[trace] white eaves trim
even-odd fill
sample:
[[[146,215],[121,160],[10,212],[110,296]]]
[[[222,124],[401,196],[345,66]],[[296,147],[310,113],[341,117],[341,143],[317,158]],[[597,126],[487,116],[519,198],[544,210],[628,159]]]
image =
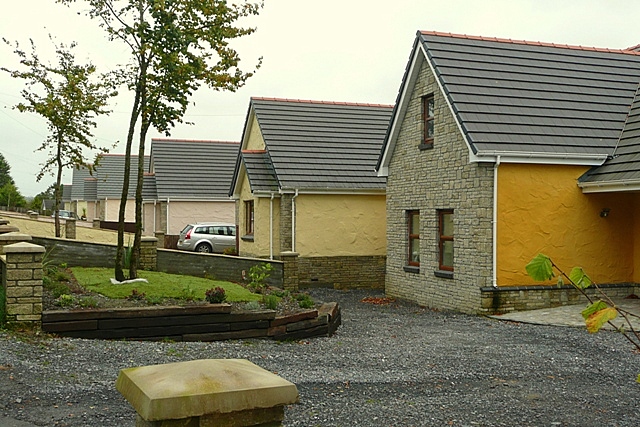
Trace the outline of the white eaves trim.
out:
[[[627,180],[623,181],[595,182],[578,182],[578,186],[581,188],[583,193],[594,193],[617,192],[621,192],[636,191],[640,190],[640,180]]]
[[[574,154],[525,152],[502,151],[482,152],[475,154],[470,149],[469,158],[471,163],[477,163],[486,162],[495,163],[498,157],[502,163],[539,164],[565,165],[582,166],[600,166],[608,159],[608,154]]]

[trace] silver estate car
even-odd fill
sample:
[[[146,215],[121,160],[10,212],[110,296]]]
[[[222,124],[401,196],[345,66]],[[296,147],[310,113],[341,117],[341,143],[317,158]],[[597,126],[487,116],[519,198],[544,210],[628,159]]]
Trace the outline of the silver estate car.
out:
[[[227,249],[236,247],[236,228],[234,224],[220,223],[199,223],[197,224],[188,224],[180,233],[177,248],[181,250],[192,251],[207,253],[222,253]]]

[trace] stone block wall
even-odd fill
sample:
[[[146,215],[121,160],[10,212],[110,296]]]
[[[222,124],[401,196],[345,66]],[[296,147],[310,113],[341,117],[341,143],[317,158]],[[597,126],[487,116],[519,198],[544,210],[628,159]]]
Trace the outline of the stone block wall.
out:
[[[157,249],[158,239],[154,237],[142,236],[141,238],[139,267],[141,270],[154,271],[157,269]]]
[[[298,260],[298,271],[300,287],[319,285],[326,285],[339,289],[372,288],[384,289],[385,279],[386,256],[338,256],[334,257],[303,257]]]
[[[422,66],[403,121],[400,126],[399,136],[389,167],[387,186],[387,269],[385,288],[389,296],[412,300],[424,306],[478,313],[481,303],[480,287],[491,286],[492,249],[493,164],[488,165],[469,163],[469,150],[455,121],[453,115],[428,65],[425,61]],[[439,209],[452,209],[454,222],[454,275],[438,273],[438,213]],[[407,210],[418,210],[420,214],[420,246],[421,264],[419,269],[406,269],[408,247]],[[433,149],[420,149],[423,135],[422,96],[434,94],[435,104],[435,135]]]

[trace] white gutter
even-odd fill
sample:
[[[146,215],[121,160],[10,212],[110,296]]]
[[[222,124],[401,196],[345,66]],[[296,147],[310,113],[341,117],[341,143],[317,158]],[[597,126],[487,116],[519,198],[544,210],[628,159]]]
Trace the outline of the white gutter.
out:
[[[273,209],[274,193],[271,193],[270,202],[270,209],[269,230],[269,236],[270,256],[270,260],[273,260]]]
[[[502,163],[539,164],[572,165],[591,166],[598,166],[603,164],[608,158],[608,154],[582,154],[523,152],[499,151],[483,151],[477,154],[473,154],[470,149],[469,154],[469,160],[471,163],[490,162],[497,162],[498,157]]]
[[[296,237],[295,233],[296,227],[295,229],[296,219],[296,212],[295,197],[296,199],[298,195],[298,191],[297,188],[294,195],[292,198],[292,242],[291,247],[292,245],[291,251],[295,253],[295,247]]]
[[[156,206],[157,202],[155,199],[153,202],[153,214],[154,212],[153,219],[153,233],[155,236],[156,228]]]
[[[497,155],[496,162],[494,168],[493,198],[493,208],[492,231],[492,286],[497,288],[497,230],[498,198],[498,170],[501,161],[501,157]]]
[[[640,180],[633,180],[623,181],[617,180],[619,181],[597,182],[590,182],[578,183],[578,185],[582,190],[583,193],[594,193],[613,192],[636,191],[640,190]]]

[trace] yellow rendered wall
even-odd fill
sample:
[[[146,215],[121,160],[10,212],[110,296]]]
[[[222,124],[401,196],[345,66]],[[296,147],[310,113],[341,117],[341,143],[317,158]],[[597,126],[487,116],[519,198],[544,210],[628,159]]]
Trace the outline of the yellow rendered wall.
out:
[[[310,195],[302,194],[295,199],[296,207],[296,251],[303,257],[386,255],[386,195]]]
[[[634,247],[633,266],[633,282],[640,283],[640,220],[636,220],[638,221],[634,221],[633,228],[629,228],[634,231],[632,231]],[[634,218],[640,218],[640,192],[633,195],[634,198],[633,203],[633,210]],[[628,235],[628,231],[625,235]]]
[[[248,241],[239,239],[239,253],[241,256],[264,257],[269,257],[270,253],[270,244],[272,245],[273,255],[278,256],[280,252],[279,225],[279,213],[280,199],[276,196],[273,201],[273,243],[270,242],[270,198],[254,198],[250,190],[250,186],[246,173],[242,175],[240,182],[240,196],[237,223],[238,221],[238,235],[241,237],[245,235],[246,223],[245,201],[254,200],[254,241]]]
[[[549,257],[568,274],[573,267],[581,266],[596,283],[618,283],[634,280],[634,221],[636,206],[633,193],[613,193],[583,194],[576,181],[588,168],[576,166],[504,164],[498,168],[497,281],[498,286],[537,284],[526,275],[525,266],[537,253],[543,253]],[[605,218],[599,217],[602,208],[609,208],[611,213]]]
[[[251,125],[249,132],[249,137],[246,146],[242,149],[249,150],[265,150],[265,143],[260,130],[258,122],[254,114],[249,120]]]
[[[99,202],[101,211],[100,214],[104,221],[118,221],[119,213],[120,200],[115,198],[114,199],[100,200]],[[135,222],[135,199],[129,199],[126,204],[125,213],[125,222]]]

